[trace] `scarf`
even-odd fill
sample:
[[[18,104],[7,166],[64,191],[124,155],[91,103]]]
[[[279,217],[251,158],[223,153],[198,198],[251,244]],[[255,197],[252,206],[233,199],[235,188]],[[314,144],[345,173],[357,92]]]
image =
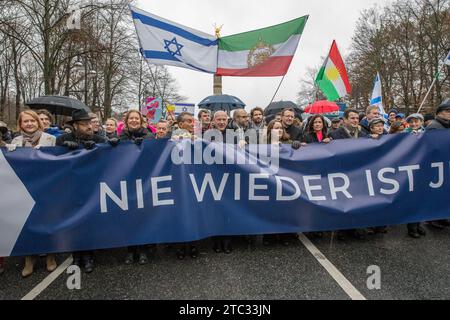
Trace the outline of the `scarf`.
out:
[[[42,131],[38,130],[37,131],[31,134],[28,134],[22,131],[23,143],[22,147],[33,147],[33,148],[37,146],[42,135]]]
[[[359,137],[359,132],[358,128],[356,128],[344,126],[344,128],[347,132],[351,138],[356,139],[360,138]]]

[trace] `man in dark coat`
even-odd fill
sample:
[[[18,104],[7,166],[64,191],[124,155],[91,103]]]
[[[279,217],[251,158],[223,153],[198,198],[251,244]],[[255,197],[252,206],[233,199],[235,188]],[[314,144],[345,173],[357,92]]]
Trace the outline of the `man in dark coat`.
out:
[[[330,136],[333,140],[348,139],[356,139],[368,136],[360,130],[359,123],[359,115],[357,111],[352,109],[347,109],[344,114],[344,125],[339,128],[331,133]]]
[[[89,150],[93,149],[97,143],[105,143],[107,142],[106,138],[98,136],[94,134],[91,121],[92,119],[86,111],[82,110],[78,110],[73,112],[71,121],[68,123],[74,126],[74,132],[64,134],[57,138],[56,145],[66,147],[73,150],[83,147]],[[91,273],[94,268],[94,251],[85,251],[83,252],[76,252],[73,254],[74,264],[80,266],[82,262],[86,273]]]
[[[107,142],[106,138],[94,134],[94,133],[91,121],[92,117],[84,110],[75,110],[72,115],[72,120],[67,123],[71,125],[75,128],[73,132],[64,134],[57,138],[56,145],[66,147],[72,150],[78,149],[79,147],[83,147],[89,150],[94,148],[96,144],[101,143],[105,143]]]
[[[448,98],[437,108],[436,117],[426,128],[426,132],[434,130],[441,130],[450,129],[450,98]],[[441,229],[445,227],[450,227],[450,220],[441,220],[439,221],[430,222],[430,225],[436,228]]]
[[[296,149],[300,148],[302,139],[303,137],[303,133],[302,129],[294,125],[295,116],[295,112],[293,109],[289,108],[288,109],[284,109],[282,112],[281,119],[283,125],[289,135],[291,140],[293,141],[292,146],[295,150]]]
[[[212,124],[214,128],[209,130],[205,132],[205,136],[207,141],[216,141],[226,143],[226,134],[228,123],[228,116],[226,112],[222,111],[217,111],[213,117]],[[213,245],[213,250],[217,253],[222,252],[226,254],[232,254],[232,237],[226,236],[220,237],[212,237]]]
[[[361,130],[365,135],[370,135],[371,131],[369,125],[370,121],[377,118],[381,118],[380,112],[378,106],[369,106],[366,111],[366,115],[364,119],[360,122]]]
[[[329,135],[333,140],[350,139],[356,139],[368,137],[363,131],[359,129],[359,114],[357,110],[351,109],[347,109],[344,114],[344,125],[335,131],[334,131]],[[363,240],[367,232],[365,229],[354,229],[352,230],[342,230],[337,232],[337,236],[339,240],[344,240],[347,233],[356,238]]]
[[[11,132],[7,127],[6,123],[0,121],[0,141],[2,141],[6,144],[10,143],[12,140],[12,136]]]
[[[450,98],[447,98],[438,108],[436,114],[436,118],[426,127],[426,131],[436,130],[449,129],[450,129]]]

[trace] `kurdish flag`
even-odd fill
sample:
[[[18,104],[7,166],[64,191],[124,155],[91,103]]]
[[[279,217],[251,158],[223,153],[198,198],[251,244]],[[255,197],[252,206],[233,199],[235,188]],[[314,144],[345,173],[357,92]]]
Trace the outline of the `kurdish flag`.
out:
[[[279,25],[225,37],[219,39],[219,47],[217,75],[224,76],[259,77],[284,76],[287,72],[292,61],[308,18],[308,15]]]
[[[316,79],[316,84],[318,85],[329,101],[334,101],[346,95],[351,93],[351,88],[346,69],[343,61],[337,46],[336,41],[333,42],[329,55],[321,69]]]

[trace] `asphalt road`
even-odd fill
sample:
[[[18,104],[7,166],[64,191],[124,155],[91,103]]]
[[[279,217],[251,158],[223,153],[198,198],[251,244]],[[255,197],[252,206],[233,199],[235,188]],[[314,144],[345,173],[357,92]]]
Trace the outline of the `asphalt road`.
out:
[[[231,255],[213,253],[209,239],[200,243],[201,256],[195,260],[188,257],[182,261],[177,260],[173,247],[160,245],[147,266],[132,265],[127,267],[123,262],[126,249],[98,251],[96,255],[96,269],[91,275],[81,274],[81,290],[69,290],[66,285],[69,276],[65,271],[52,282],[47,281],[44,290],[35,298],[44,300],[57,299],[144,299],[157,300],[161,299],[204,300],[310,300],[314,299],[335,300],[350,300],[352,296],[337,279],[347,279],[354,290],[367,300],[386,299],[427,299],[450,300],[450,228],[439,230],[429,228],[427,237],[415,240],[408,237],[404,226],[390,227],[387,235],[373,235],[362,241],[351,239],[339,242],[330,232],[321,239],[309,238],[314,245],[323,255],[311,253],[301,240],[289,247],[278,245],[264,247],[259,236],[255,244],[248,244],[244,239],[235,239],[234,250]],[[6,263],[7,271],[0,278],[0,300],[11,300],[22,299],[49,275],[45,269],[45,258],[41,258],[35,274],[29,278],[22,279],[20,273],[23,261],[19,258],[9,258]],[[372,275],[367,273],[370,266],[377,266],[381,272],[381,289],[368,289],[367,280]],[[325,269],[320,262],[325,262],[335,267],[335,272]],[[59,262],[65,261],[68,255],[59,255]]]

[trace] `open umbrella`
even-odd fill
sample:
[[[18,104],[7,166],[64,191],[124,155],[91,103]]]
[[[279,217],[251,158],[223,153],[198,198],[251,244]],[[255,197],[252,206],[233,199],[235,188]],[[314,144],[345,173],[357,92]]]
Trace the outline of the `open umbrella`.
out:
[[[91,109],[82,102],[78,100],[65,96],[43,96],[33,99],[25,104],[32,109],[46,109],[51,113],[55,115],[71,116],[73,111],[78,110],[84,110],[90,113]]]
[[[233,96],[227,95],[213,95],[215,96],[210,96],[201,101],[198,105],[200,109],[205,109],[209,110],[213,112],[220,111],[225,111],[228,113],[233,110],[245,108],[246,104],[238,98]]]
[[[302,119],[302,113],[304,112],[298,105],[291,101],[277,101],[279,102],[274,102],[269,105],[264,111],[264,114],[266,118],[266,121],[269,122],[275,118],[276,114],[277,114],[288,108],[293,109],[295,113],[295,117],[299,119]]]
[[[265,110],[265,116],[276,114],[282,111],[287,108],[291,108],[295,110],[297,114],[297,112],[301,114],[303,111],[298,105],[291,101],[280,101],[276,102],[272,102]]]
[[[335,103],[324,100],[323,101],[319,101],[312,103],[314,104],[309,105],[305,108],[305,112],[309,114],[329,114],[337,112],[341,111],[340,110],[339,106]]]

